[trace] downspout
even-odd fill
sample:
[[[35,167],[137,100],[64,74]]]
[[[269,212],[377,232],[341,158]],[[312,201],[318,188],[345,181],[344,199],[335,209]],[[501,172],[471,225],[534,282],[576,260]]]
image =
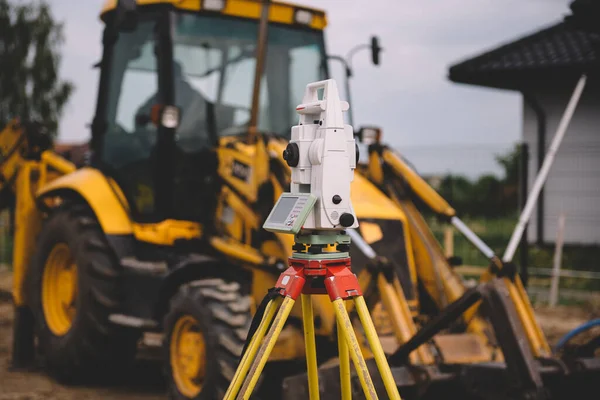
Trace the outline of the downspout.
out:
[[[537,161],[538,173],[544,162],[546,147],[546,114],[536,98],[528,93],[522,92],[525,103],[533,110],[536,116],[537,124]],[[541,189],[537,203],[537,243],[540,247],[544,242],[544,191]]]

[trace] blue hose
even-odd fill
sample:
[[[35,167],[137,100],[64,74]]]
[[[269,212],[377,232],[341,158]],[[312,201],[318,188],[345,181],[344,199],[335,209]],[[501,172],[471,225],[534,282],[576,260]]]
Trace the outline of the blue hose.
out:
[[[600,325],[600,319],[594,319],[574,329],[565,335],[560,339],[555,347],[555,351],[559,351],[566,343],[574,337],[592,328]]]

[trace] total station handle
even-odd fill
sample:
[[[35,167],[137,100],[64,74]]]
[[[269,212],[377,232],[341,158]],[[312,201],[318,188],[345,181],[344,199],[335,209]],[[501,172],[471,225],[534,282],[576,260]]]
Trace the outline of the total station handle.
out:
[[[304,125],[313,124],[316,119],[322,121],[322,128],[329,128],[344,129],[343,112],[349,110],[349,103],[345,101],[340,100],[338,89],[335,80],[330,79],[311,83],[306,86],[303,102],[295,108],[300,117],[300,124]],[[323,98],[319,100],[318,89],[323,89]]]

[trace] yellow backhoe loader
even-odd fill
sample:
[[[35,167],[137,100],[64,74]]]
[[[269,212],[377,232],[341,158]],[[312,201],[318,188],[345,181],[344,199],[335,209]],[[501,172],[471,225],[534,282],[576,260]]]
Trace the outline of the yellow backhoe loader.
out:
[[[261,225],[289,181],[289,168],[283,156],[305,84],[329,77],[323,33],[327,21],[323,11],[285,3],[250,0],[109,0],[100,15],[105,24],[96,111],[93,119],[89,164],[79,167],[56,154],[42,126],[16,120],[0,132],[2,196],[4,206],[16,199],[13,263],[15,313],[13,367],[25,367],[39,355],[52,375],[63,383],[122,373],[134,359],[139,342],[149,333],[163,335],[163,359],[171,399],[221,399],[236,368],[256,306],[285,267],[292,252],[293,237],[265,232]],[[391,343],[387,352],[395,363],[394,376],[405,397],[430,395],[451,385],[454,395],[467,394],[476,398],[516,398],[541,393],[540,368],[531,365],[549,357],[549,350],[517,279],[508,273],[502,284],[468,292],[450,267],[417,210],[400,189],[410,189],[435,207],[443,203],[384,146],[370,145],[368,166],[357,172],[352,187],[352,200],[361,228],[353,234],[353,267],[370,298],[369,302],[383,340]],[[289,375],[285,390],[265,379],[258,392],[264,398],[294,398],[306,390],[305,378],[293,374],[303,370],[304,350],[300,307],[295,308],[270,358],[272,376]],[[334,312],[328,299],[313,299],[319,355],[323,375],[335,374],[336,338]],[[550,358],[541,371],[555,381],[571,376],[569,370]],[[460,316],[465,305],[469,306],[461,321],[442,332],[446,321]],[[324,399],[338,396],[334,385],[322,387]],[[488,311],[475,310],[480,299],[492,305]],[[441,213],[453,217],[453,211],[444,205]],[[577,363],[591,369],[596,360]],[[366,144],[367,129],[357,135]],[[498,297],[506,287],[511,297]],[[507,271],[500,263],[493,272]]]

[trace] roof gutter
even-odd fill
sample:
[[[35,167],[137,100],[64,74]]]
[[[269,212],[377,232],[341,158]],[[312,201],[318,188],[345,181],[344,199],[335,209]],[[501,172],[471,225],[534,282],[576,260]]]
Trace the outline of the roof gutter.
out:
[[[537,123],[537,162],[538,172],[540,171],[544,162],[546,149],[546,115],[538,100],[531,94],[524,91],[522,93],[525,103],[535,112]],[[537,209],[536,240],[538,245],[543,245],[544,239],[544,192],[541,188],[537,203]]]

